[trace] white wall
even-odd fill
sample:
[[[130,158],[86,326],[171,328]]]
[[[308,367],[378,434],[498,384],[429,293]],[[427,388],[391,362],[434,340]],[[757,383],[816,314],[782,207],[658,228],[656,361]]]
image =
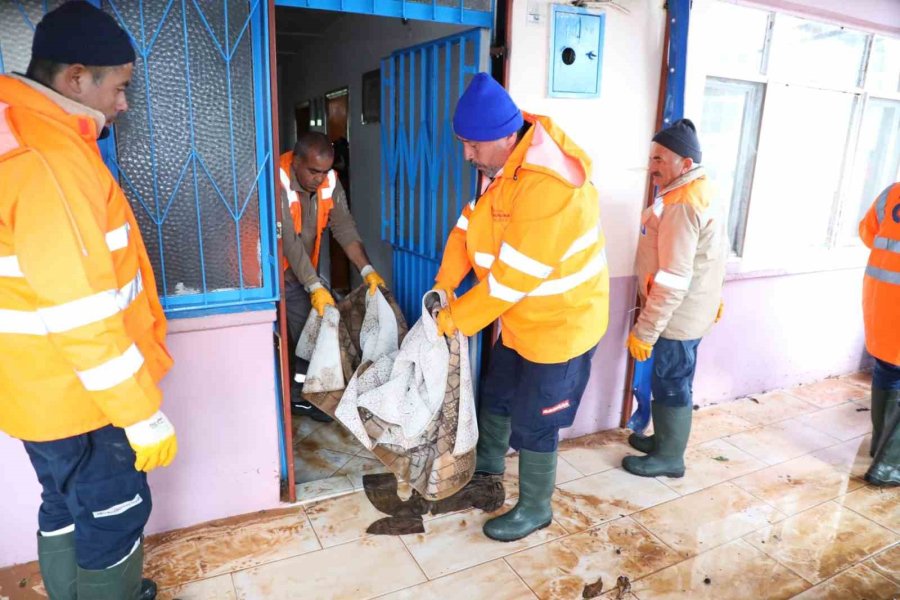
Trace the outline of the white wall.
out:
[[[864,30],[900,35],[900,1],[896,0],[732,0],[738,3],[785,12]]]
[[[631,12],[630,16],[611,9],[606,11],[605,36],[600,97],[592,99],[556,99],[547,97],[552,3],[547,0],[520,0],[513,3],[509,87],[511,95],[523,110],[551,116],[594,160],[593,180],[599,191],[611,277],[631,275],[647,176],[647,156],[655,122],[665,15],[661,1],[635,0],[619,0]],[[529,14],[536,6],[541,16],[540,23],[532,23]]]
[[[467,28],[411,20],[405,24],[399,19],[347,14],[323,31],[322,38],[311,38],[296,49],[297,54],[282,63],[280,102],[283,147],[294,138],[293,106],[308,99],[344,87],[350,87],[351,194],[352,212],[373,264],[391,283],[391,245],[381,241],[381,210],[380,206],[381,172],[381,124],[361,125],[361,74],[379,68],[380,59],[390,55],[392,51],[449,35]]]

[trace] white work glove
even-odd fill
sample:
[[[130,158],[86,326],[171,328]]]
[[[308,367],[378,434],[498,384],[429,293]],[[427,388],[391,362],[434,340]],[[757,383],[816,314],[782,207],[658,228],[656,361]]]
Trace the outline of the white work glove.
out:
[[[154,415],[145,420],[124,428],[129,443],[136,453],[135,470],[148,472],[158,467],[164,467],[169,465],[177,453],[177,441],[173,425],[161,411],[157,411]]]

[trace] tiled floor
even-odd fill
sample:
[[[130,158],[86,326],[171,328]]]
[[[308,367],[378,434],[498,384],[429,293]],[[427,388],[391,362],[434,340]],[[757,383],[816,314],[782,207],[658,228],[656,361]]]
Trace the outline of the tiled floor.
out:
[[[298,450],[313,452],[326,482],[304,483],[307,492],[344,495],[301,506],[225,520],[149,538],[146,571],[164,587],[160,599],[313,599],[352,598],[500,600],[582,598],[585,585],[602,581],[601,599],[617,598],[616,581],[627,576],[632,590],[621,597],[642,600],[664,598],[735,600],[777,598],[868,600],[900,598],[900,488],[877,489],[862,480],[868,461],[869,418],[865,378],[853,376],[760,395],[697,411],[685,478],[641,479],[620,470],[621,457],[635,453],[625,443],[626,431],[608,431],[565,442],[561,448],[552,526],[510,545],[489,541],[480,531],[489,515],[474,510],[425,519],[425,533],[398,537],[366,536],[367,525],[381,517],[358,488],[362,470],[378,466],[336,427],[296,422]],[[0,598],[39,598],[40,580],[35,563],[0,571]],[[515,496],[517,457],[509,456],[506,485]]]

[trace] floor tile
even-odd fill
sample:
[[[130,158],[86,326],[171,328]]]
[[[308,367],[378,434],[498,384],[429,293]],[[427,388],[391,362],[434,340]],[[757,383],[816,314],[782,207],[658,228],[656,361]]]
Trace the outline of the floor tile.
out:
[[[859,386],[867,390],[869,390],[871,386],[872,376],[872,370],[867,371],[860,371],[839,377],[839,380],[855,385]]]
[[[757,425],[764,425],[806,414],[820,409],[816,406],[798,398],[782,390],[778,390],[767,393],[754,394],[749,397],[721,404],[720,409]]]
[[[724,483],[634,514],[632,518],[645,527],[669,546],[687,557],[693,556],[767,526],[776,521],[782,519],[784,515],[769,505],[730,483]]]
[[[310,418],[301,416],[292,416],[292,423],[293,431],[292,435],[294,443],[302,440],[319,428],[325,426],[325,424],[314,420]]]
[[[874,556],[865,562],[867,566],[898,583],[900,583],[900,544],[897,544],[892,547]]]
[[[853,477],[845,471],[811,456],[803,456],[735,479],[733,482],[748,492],[774,506],[788,515],[792,515],[862,487],[865,483],[861,479]]]
[[[705,408],[694,412],[692,421],[691,430],[688,446],[694,445],[735,434],[753,428],[754,424],[747,420],[729,413],[719,406]]]
[[[859,564],[811,588],[805,592],[795,597],[798,600],[847,600],[852,599],[875,600],[892,600],[900,596],[900,584],[896,583],[863,565]]]
[[[353,459],[353,455],[318,447],[317,449],[304,451],[299,454],[295,455],[295,483],[299,484],[322,480],[332,476]]]
[[[302,505],[306,505],[315,502],[350,493],[354,491],[353,485],[348,477],[342,475],[295,485],[297,502]]]
[[[887,528],[892,530],[896,533],[900,533],[900,487],[885,488],[867,485],[836,500],[839,503]]]
[[[791,394],[819,407],[826,408],[854,400],[864,399],[869,393],[858,385],[837,379],[827,379],[787,390]]]
[[[233,578],[239,600],[352,599],[373,597],[408,587],[425,581],[425,577],[399,539],[391,537],[373,536],[305,555],[234,573]]]
[[[476,600],[524,600],[536,597],[504,560],[496,560],[381,597],[378,600],[446,600],[453,599]]]
[[[771,465],[786,461],[823,448],[837,444],[839,440],[808,426],[802,424],[794,419],[784,421],[727,437],[726,441],[762,461]]]
[[[220,576],[162,590],[158,594],[155,600],[235,600],[236,596],[231,575],[227,574]]]
[[[581,598],[584,586],[602,580],[604,589],[614,588],[618,576],[625,574],[633,580],[668,566],[680,560],[678,554],[656,539],[632,520],[626,517],[600,526],[594,529],[563,538],[507,557],[507,561],[537,595],[543,599],[558,599]]]
[[[566,534],[565,530],[555,521],[548,527],[538,531],[523,539],[509,543],[497,542],[486,537],[482,531],[482,526],[487,519],[505,512],[514,505],[514,501],[507,501],[506,505],[495,513],[486,513],[476,510],[457,513],[425,521],[425,533],[402,536],[404,542],[430,580],[483,563],[497,559],[521,550],[553,540]]]
[[[871,413],[854,402],[849,402],[834,407],[798,417],[796,420],[843,441],[847,441],[865,435],[871,431]]]
[[[586,475],[591,475],[611,469],[621,467],[622,459],[629,455],[642,455],[638,451],[630,447],[627,443],[627,439],[631,432],[624,429],[615,429],[564,441],[560,446],[559,455],[580,472]]]
[[[676,493],[655,479],[634,476],[621,469],[613,469],[558,486],[553,497],[554,519],[570,533],[581,531],[607,521],[613,520],[679,497]]]
[[[19,600],[46,600],[47,595],[44,588],[37,560],[31,562],[7,567],[0,569],[0,600],[14,599]]]
[[[381,461],[376,458],[369,458],[356,456],[347,463],[336,472],[334,476],[339,476],[343,475],[349,478],[355,490],[361,490],[363,486],[362,480],[364,475],[368,474],[389,472]]]
[[[585,476],[574,467],[564,458],[558,454],[556,477],[555,481],[556,485],[568,482]],[[518,488],[518,481],[519,455],[516,453],[506,457],[506,468],[503,479],[504,483],[508,490]]]
[[[364,536],[367,528],[374,522],[388,516],[375,508],[363,492],[358,491],[353,493],[311,504],[306,506],[306,513],[321,544],[325,548],[345,543]]]
[[[351,433],[342,426],[335,422],[324,424],[302,440],[299,447],[295,443],[295,448],[302,450],[309,447],[322,448],[340,452],[354,456],[358,454],[365,447]]]
[[[868,469],[872,461],[869,455],[869,449],[871,442],[871,435],[867,435],[811,453],[811,455],[840,469],[848,472],[855,477],[863,477]]]
[[[146,544],[144,576],[152,579],[163,588],[208,578],[237,570],[307,553],[321,548],[302,509],[292,508],[265,512],[215,521],[194,527],[149,537]]]
[[[727,544],[633,582],[632,591],[642,600],[744,600],[753,599],[780,600],[789,598],[809,587],[809,583],[740,539]]]
[[[760,550],[812,583],[817,584],[859,561],[886,548],[899,540],[899,536],[850,510],[834,502],[827,502],[757,532],[748,535],[743,538]]]
[[[712,440],[688,448],[685,454],[686,471],[684,477],[678,478],[663,477],[659,480],[680,494],[689,494],[751,472],[766,468],[766,464],[724,440]]]

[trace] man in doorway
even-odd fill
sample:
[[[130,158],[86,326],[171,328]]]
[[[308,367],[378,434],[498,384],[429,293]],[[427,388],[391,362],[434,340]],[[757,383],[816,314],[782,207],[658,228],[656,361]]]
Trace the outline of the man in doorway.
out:
[[[485,72],[475,76],[458,103],[453,120],[454,131],[463,145],[465,157],[482,175],[482,195],[467,205],[448,239],[435,288],[446,291],[451,302],[436,318],[443,335],[473,335],[499,318],[501,334],[491,351],[490,363],[482,387],[475,477],[469,488],[499,489],[500,496],[483,509],[498,509],[503,503],[503,487],[489,484],[502,478],[508,447],[519,450],[519,501],[511,511],[485,522],[485,535],[500,542],[518,540],[552,523],[551,499],[555,484],[559,430],[571,426],[590,375],[591,358],[607,326],[609,282],[597,191],[591,182],[591,160],[549,117],[523,114],[504,89]],[[452,292],[473,268],[479,284],[456,300]]]
[[[649,164],[651,178],[658,191],[654,204],[643,211],[636,261],[641,313],[627,341],[628,350],[635,360],[643,361],[654,355],[651,383],[654,435],[646,437],[632,434],[628,442],[647,456],[627,456],[623,461],[623,468],[633,474],[648,477],[663,476],[680,477],[684,475],[684,453],[690,433],[693,409],[692,382],[696,366],[697,348],[702,338],[722,315],[721,296],[729,247],[725,219],[716,203],[714,190],[701,165],[701,149],[694,125],[689,119],[681,119],[653,136]]]
[[[285,153],[280,157],[281,207],[283,218],[286,222],[282,229],[285,277],[285,294],[291,355],[294,350],[308,316],[313,308],[322,316],[326,306],[335,304],[335,300],[317,274],[323,233],[327,227],[356,267],[372,293],[386,282],[372,267],[348,207],[345,191],[332,167],[335,156],[334,149],[327,136],[317,132],[306,132],[299,137],[292,151]],[[327,422],[332,418],[301,398],[302,384],[294,382],[290,391],[293,414],[306,415],[318,421]],[[297,373],[305,374],[307,366],[297,357]]]
[[[871,383],[871,403],[872,437],[870,452],[874,459],[864,478],[869,482],[881,486],[900,486],[900,183],[894,183],[886,188],[876,199],[859,226],[859,233],[862,240],[871,251],[863,282],[863,309],[867,350],[876,360]]]
[[[173,427],[161,410],[160,381],[173,364],[165,345],[166,325],[149,259],[128,200],[101,159],[96,141],[128,106],[125,94],[136,58],[128,36],[109,15],[85,2],[69,2],[48,13],[36,27],[27,75],[0,75],[0,270],[0,430],[22,440],[43,490],[38,519],[38,556],[45,589],[52,600],[153,599],[157,586],[142,577],[144,527],[152,509],[146,472],[172,462],[178,448]]]

